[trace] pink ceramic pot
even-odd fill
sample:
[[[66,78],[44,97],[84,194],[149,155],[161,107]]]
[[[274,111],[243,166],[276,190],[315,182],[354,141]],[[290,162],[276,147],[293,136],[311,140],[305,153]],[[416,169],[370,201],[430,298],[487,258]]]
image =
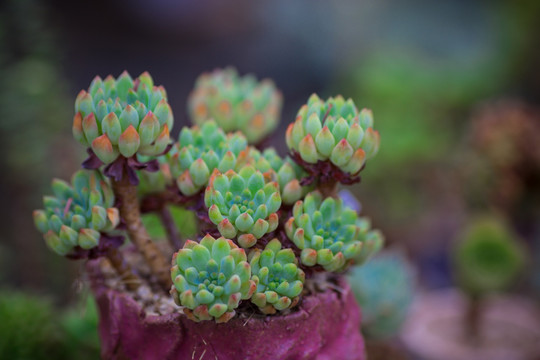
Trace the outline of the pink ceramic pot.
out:
[[[127,294],[105,286],[96,262],[88,266],[93,291],[97,301],[100,316],[99,329],[103,359],[178,360],[182,359],[213,360],[270,359],[291,360],[295,359],[340,360],[364,360],[364,341],[359,331],[360,325],[360,312],[349,286],[344,279],[339,279],[340,292],[330,289],[323,293],[305,297],[299,305],[299,309],[288,315],[245,318],[236,317],[223,324],[207,321],[196,323],[188,319],[179,312],[159,316],[146,314],[139,304]]]

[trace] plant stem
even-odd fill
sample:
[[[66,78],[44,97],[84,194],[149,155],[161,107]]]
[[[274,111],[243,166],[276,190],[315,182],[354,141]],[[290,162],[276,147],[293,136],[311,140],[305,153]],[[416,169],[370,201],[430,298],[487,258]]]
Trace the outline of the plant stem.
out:
[[[465,335],[471,343],[475,344],[479,341],[480,337],[480,328],[482,316],[482,306],[481,301],[479,296],[471,295],[468,302],[465,317]]]
[[[168,236],[168,238],[174,250],[180,249],[183,245],[183,242],[177,228],[171,213],[167,206],[163,206],[161,210],[160,209],[160,214],[161,220],[164,226]]]
[[[151,239],[141,220],[139,204],[137,196],[136,186],[132,185],[129,180],[126,173],[119,182],[112,178],[113,189],[116,196],[120,203],[119,205],[120,215],[126,224],[128,235],[148,264],[152,272],[156,277],[158,281],[165,291],[168,291],[172,283],[170,276],[169,264],[163,254]]]
[[[141,283],[141,279],[136,275],[133,272],[130,266],[125,260],[118,249],[110,247],[107,251],[106,256],[120,277],[121,281],[126,285],[129,290],[137,290]]]
[[[329,197],[337,198],[338,196],[337,190],[338,188],[338,183],[336,180],[332,179],[324,182],[320,182],[317,189],[318,190],[320,191],[324,198]]]

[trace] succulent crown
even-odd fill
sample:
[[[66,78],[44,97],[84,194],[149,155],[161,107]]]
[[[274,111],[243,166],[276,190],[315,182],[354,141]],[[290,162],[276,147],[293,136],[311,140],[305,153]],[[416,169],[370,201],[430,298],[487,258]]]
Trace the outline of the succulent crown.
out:
[[[96,156],[105,164],[111,163],[121,155],[128,158],[137,153],[142,155],[155,156],[165,151],[170,141],[169,132],[173,124],[173,117],[171,109],[168,103],[165,89],[161,86],[155,86],[150,75],[146,71],[134,80],[125,71],[116,79],[109,75],[103,81],[98,75],[92,82],[88,91],[82,90],[77,97],[75,104],[75,115],[73,123],[73,136],[84,145],[91,147]]]
[[[362,168],[366,160],[372,157],[377,153],[379,146],[379,133],[373,129],[373,117],[370,110],[364,109],[359,112],[351,99],[346,100],[340,96],[323,101],[317,95],[313,94],[305,105],[299,110],[295,122],[289,125],[286,134],[286,141],[289,149],[300,156],[303,161],[309,164],[314,164],[320,161],[328,161],[344,172],[355,176]]]
[[[184,195],[193,195],[200,191],[203,187],[207,186],[210,176],[215,168],[221,172],[225,172],[236,168],[238,159],[247,147],[247,139],[239,132],[226,134],[214,121],[208,121],[199,126],[194,126],[190,128],[184,127],[181,132],[179,140],[167,155],[172,175],[176,180],[177,186]]]
[[[265,79],[259,82],[254,76],[248,75],[241,78],[234,68],[226,68],[203,74],[197,79],[195,87],[188,100],[188,108],[193,123],[200,124],[210,119],[215,120],[226,132],[238,130],[242,131],[250,143],[257,143],[272,132],[278,125],[282,102],[282,96],[271,80]]]
[[[230,170],[222,174],[215,170],[210,180],[204,196],[205,204],[208,209],[209,218],[217,226],[220,233],[227,238],[234,238],[238,236],[237,240],[240,246],[247,248],[255,245],[256,241],[264,235],[273,231],[277,228],[279,222],[277,212],[281,205],[281,198],[278,184],[265,178],[263,174],[252,166],[248,165],[241,168],[239,172]]]
[[[188,240],[182,249],[173,255],[173,266],[171,270],[171,275],[174,285],[171,291],[177,304],[188,308],[183,311],[194,321],[215,319],[219,322],[225,322],[235,315],[235,310],[242,299],[249,299],[255,290],[255,283],[251,279],[251,269],[244,250],[240,248],[230,240],[223,238],[215,239],[207,234],[199,243]]]
[[[377,231],[369,231],[369,224],[366,219],[359,218],[355,211],[344,206],[342,200],[329,197],[324,199],[320,192],[316,191],[308,194],[303,201],[297,201],[293,208],[293,216],[286,223],[285,228],[287,235],[301,251],[301,262],[307,266],[321,265],[325,270],[334,272],[344,270],[352,263],[361,263],[382,247],[382,235]]]
[[[268,148],[261,152],[254,148],[250,148],[248,154],[248,160],[254,167],[279,184],[282,200],[284,204],[291,205],[301,198],[308,190],[300,184],[300,181],[308,175],[300,166],[287,156],[285,159],[281,158],[274,148]]]
[[[102,232],[113,230],[119,223],[119,216],[118,209],[114,207],[114,194],[105,179],[96,171],[80,170],[74,174],[71,184],[59,179],[53,179],[52,184],[53,196],[45,196],[43,201],[44,205],[44,210],[35,210],[33,215],[35,224],[38,230],[44,234],[44,238],[49,248],[61,255],[68,255],[77,247],[87,250],[98,246]]]
[[[249,255],[249,260],[253,274],[252,278],[256,285],[256,290],[251,299],[252,302],[259,307],[263,313],[269,314],[284,310],[294,306],[298,302],[298,298],[302,291],[305,279],[305,275],[303,271],[297,267],[297,259],[292,249],[282,249],[281,244],[277,239],[273,239],[266,246],[264,250],[256,249],[252,250]]]

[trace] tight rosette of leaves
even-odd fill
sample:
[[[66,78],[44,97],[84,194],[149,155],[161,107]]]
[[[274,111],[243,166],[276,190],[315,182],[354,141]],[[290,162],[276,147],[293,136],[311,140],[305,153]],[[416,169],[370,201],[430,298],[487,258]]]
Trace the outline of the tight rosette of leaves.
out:
[[[325,199],[318,190],[307,195],[303,201],[297,201],[293,208],[293,216],[287,222],[285,226],[286,234],[301,251],[300,261],[306,266],[321,265],[326,271],[335,272],[344,271],[350,264],[363,262],[382,247],[383,239],[379,231],[375,230],[369,230],[369,222],[359,217],[355,211],[344,206],[342,200],[329,197]]]
[[[173,255],[173,266],[171,270],[171,275],[174,285],[171,290],[175,302],[180,306],[184,306],[184,313],[191,319],[195,321],[209,320],[213,319],[217,322],[226,322],[235,315],[235,311],[241,300],[250,299],[256,287],[255,283],[251,278],[251,269],[244,250],[240,248],[232,241],[222,237],[217,240],[207,234],[199,243],[189,240],[185,244],[183,248]]]
[[[136,154],[151,156],[157,156],[165,151],[170,142],[169,132],[173,125],[173,114],[168,103],[165,89],[161,86],[155,86],[150,75],[146,71],[133,81],[128,72],[124,72],[116,79],[110,75],[103,80],[99,76],[95,77],[87,91],[82,90],[77,97],[75,104],[75,115],[73,123],[73,136],[84,145],[90,147],[99,160],[105,164],[113,163],[119,156],[130,158]]]
[[[305,275],[303,271],[297,267],[297,259],[292,249],[282,249],[279,240],[274,239],[267,244],[264,250],[256,249],[252,250],[249,255],[249,260],[252,271],[252,278],[257,286],[255,292],[251,298],[251,302],[258,306],[261,311],[266,314],[270,314],[290,308],[296,305],[302,292],[305,279]]]
[[[217,169],[222,173],[236,168],[238,158],[245,155],[247,147],[247,139],[239,132],[226,134],[214,121],[208,121],[199,126],[185,127],[181,130],[179,141],[173,147],[166,156],[169,164],[172,176],[176,179],[176,184],[183,195],[190,196],[196,194],[207,185],[212,172]]]
[[[339,176],[339,180],[346,183],[358,174],[363,167],[367,159],[372,158],[378,151],[380,141],[378,132],[373,129],[373,118],[371,110],[363,109],[360,113],[351,99],[346,100],[341,96],[329,98],[326,102],[320,99],[317,95],[313,94],[305,105],[299,110],[295,122],[290,124],[286,132],[286,142],[289,149],[293,154],[296,160],[308,170],[320,162],[328,162],[333,165],[333,170],[341,172],[329,176]]]
[[[237,238],[238,244],[244,248],[252,247],[264,235],[273,231],[277,228],[279,221],[277,213],[281,205],[281,198],[278,184],[264,178],[263,174],[252,166],[244,166],[237,172],[230,170],[222,174],[216,171],[212,176],[206,189],[204,199],[211,222],[215,224],[222,236],[233,239]]]
[[[53,196],[43,196],[44,210],[35,210],[33,214],[35,225],[42,234],[49,248],[60,255],[72,255],[77,247],[87,251],[96,248],[100,243],[101,233],[111,231],[118,225],[120,220],[118,209],[114,207],[114,195],[109,185],[98,171],[80,170],[72,176],[71,184],[59,179],[53,179],[52,184]]]
[[[300,181],[309,175],[288,156],[285,159],[281,158],[274,148],[268,148],[261,152],[254,148],[249,148],[248,161],[258,170],[262,172],[267,177],[278,183],[283,203],[287,205],[292,205],[304,195],[308,192],[307,188],[301,185]]]
[[[226,68],[203,74],[197,80],[194,89],[189,96],[188,107],[191,118],[194,123],[201,125],[206,121],[212,119],[226,132],[239,130],[244,134],[250,143],[254,144],[259,142],[269,135],[278,125],[282,102],[282,96],[271,80],[265,79],[259,82],[254,76],[248,75],[241,78],[234,68]]]

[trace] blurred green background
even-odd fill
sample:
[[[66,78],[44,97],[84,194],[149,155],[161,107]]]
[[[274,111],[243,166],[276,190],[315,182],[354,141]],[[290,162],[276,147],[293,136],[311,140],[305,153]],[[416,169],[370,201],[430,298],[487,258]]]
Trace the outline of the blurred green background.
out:
[[[32,224],[31,211],[39,206],[53,176],[68,178],[84,158],[84,151],[70,137],[74,98],[80,89],[85,88],[95,75],[120,74],[125,68],[134,76],[148,69],[157,83],[165,85],[176,120],[173,136],[188,122],[185,101],[198,73],[232,64],[242,73],[252,72],[261,77],[272,77],[285,96],[282,124],[272,139],[277,149],[284,149],[284,129],[313,91],[324,97],[339,93],[353,98],[358,106],[372,108],[382,140],[379,156],[362,172],[362,183],[353,187],[363,206],[363,213],[372,217],[374,225],[384,231],[390,244],[401,243],[420,269],[420,280],[428,289],[450,284],[447,249],[472,211],[464,192],[460,171],[467,161],[468,135],[477,105],[498,99],[513,98],[536,107],[540,101],[540,2],[533,0],[456,1],[400,0],[328,2],[307,0],[291,1],[206,0],[156,1],[98,0],[90,2],[19,0],[5,0],[0,6],[0,141],[2,175],[0,179],[1,213],[0,272],[0,358],[22,359],[98,357],[95,307],[85,291],[85,281],[80,263],[66,261],[49,252]],[[538,206],[531,208],[527,226],[516,225],[516,229],[531,247],[540,248]],[[485,207],[473,211],[493,211],[488,200]],[[538,280],[539,269],[528,271]],[[18,342],[27,344],[22,353]],[[528,284],[523,291],[532,291]]]

